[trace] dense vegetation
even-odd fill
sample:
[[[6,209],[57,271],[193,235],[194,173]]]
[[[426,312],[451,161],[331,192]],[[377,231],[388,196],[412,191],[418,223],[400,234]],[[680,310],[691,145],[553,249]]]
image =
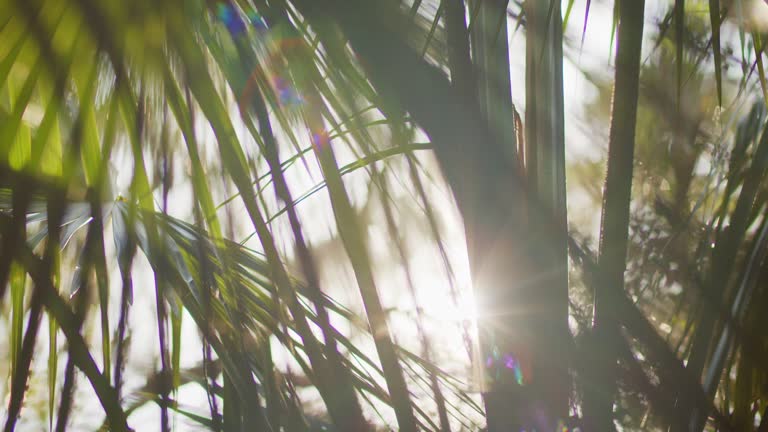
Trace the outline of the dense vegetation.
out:
[[[768,7],[758,0],[563,1],[443,0],[134,0],[0,0],[0,320],[5,430],[102,428],[113,431],[199,428],[222,431],[394,430],[577,430],[768,431],[768,140],[763,15]],[[579,60],[589,28],[610,28],[610,71],[584,67]],[[589,82],[595,96],[579,101],[583,131],[578,135],[564,97],[565,68]],[[464,316],[437,323],[426,311],[435,301]],[[510,80],[514,58],[525,59],[525,80]],[[459,274],[465,257],[469,262],[473,303]],[[151,406],[158,424],[135,424],[136,415]],[[595,10],[612,11],[612,21],[596,22]],[[508,42],[523,38],[526,49],[518,51]],[[413,257],[428,254],[435,269]],[[563,35],[579,19],[581,32]]]

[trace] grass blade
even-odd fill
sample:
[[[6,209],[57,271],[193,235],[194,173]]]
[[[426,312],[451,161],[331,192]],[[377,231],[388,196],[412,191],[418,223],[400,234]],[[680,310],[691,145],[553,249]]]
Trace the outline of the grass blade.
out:
[[[11,265],[10,285],[11,295],[11,324],[10,347],[11,369],[11,376],[15,376],[18,368],[18,364],[22,349],[23,323],[25,312],[24,301],[25,295],[26,275],[22,267],[15,263]]]

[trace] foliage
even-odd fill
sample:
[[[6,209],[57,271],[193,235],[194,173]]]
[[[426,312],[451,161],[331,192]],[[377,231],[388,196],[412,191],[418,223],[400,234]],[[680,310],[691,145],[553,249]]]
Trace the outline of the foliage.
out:
[[[581,182],[603,215],[597,252],[590,251],[590,233],[566,216],[566,142],[571,142],[565,118],[563,64],[584,41],[596,6],[586,0],[579,41],[564,33],[577,12],[576,1],[558,2],[310,0],[0,1],[0,300],[9,353],[5,430],[10,431],[32,410],[61,432],[78,419],[83,376],[104,411],[103,429],[125,432],[143,406],[157,404],[161,431],[172,430],[179,418],[212,430],[479,430],[581,428],[585,430],[768,430],[768,340],[765,333],[768,296],[768,140],[763,33],[743,13],[749,1],[674,1],[660,6],[666,15],[653,24],[641,2],[614,2],[615,76],[583,72],[599,91],[596,99],[584,102],[595,137],[607,136],[607,154],[593,161],[569,160],[569,193]],[[457,318],[450,324],[459,348],[438,346],[423,310],[413,245],[426,243],[443,267],[438,278],[457,311],[464,307],[446,208],[461,216],[477,306],[478,347],[473,348],[471,328]],[[526,89],[510,87],[510,36],[521,27],[526,35]],[[473,359],[482,393],[482,408],[458,367],[444,368],[440,350]],[[128,392],[127,379],[137,343],[156,354],[144,384]],[[185,406],[183,392],[197,384],[204,390],[207,412]],[[401,279],[394,283],[373,250],[383,243]],[[398,319],[396,296],[409,296],[414,319]],[[137,340],[140,326],[151,327],[153,341]],[[371,231],[379,223],[387,241],[377,244]],[[351,284],[328,276],[346,268]],[[407,328],[417,334],[415,342],[399,335]],[[352,284],[351,294],[334,288]],[[447,185],[453,200],[440,196]]]

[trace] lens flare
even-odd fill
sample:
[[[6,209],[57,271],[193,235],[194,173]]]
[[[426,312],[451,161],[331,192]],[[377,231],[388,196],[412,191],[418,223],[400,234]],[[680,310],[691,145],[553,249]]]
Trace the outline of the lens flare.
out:
[[[311,136],[312,144],[319,149],[325,149],[329,145],[330,139],[328,134],[324,129],[319,131],[313,131]]]
[[[525,356],[516,356],[510,352],[501,355],[497,347],[494,347],[490,355],[486,358],[485,365],[495,380],[501,379],[502,373],[507,374],[511,373],[513,378],[518,385],[522,385],[530,383],[531,379],[530,365],[525,362]]]
[[[249,9],[246,13],[248,19],[253,27],[259,32],[263,32],[267,30],[266,24],[261,16],[257,11],[253,9]]]
[[[301,105],[304,101],[302,97],[291,83],[290,81],[279,76],[274,78],[272,83],[275,91],[281,103],[286,106],[296,106]]]
[[[229,3],[218,3],[217,8],[217,15],[219,18],[225,25],[232,36],[236,37],[241,35],[245,32],[246,28],[245,24],[236,11]]]

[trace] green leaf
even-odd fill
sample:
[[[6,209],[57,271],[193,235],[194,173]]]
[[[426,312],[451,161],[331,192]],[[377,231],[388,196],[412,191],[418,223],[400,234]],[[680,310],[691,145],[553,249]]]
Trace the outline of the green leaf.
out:
[[[25,314],[24,300],[25,296],[26,274],[23,267],[14,262],[11,266],[10,282],[11,304],[11,323],[10,344],[11,376],[16,375],[16,369],[21,351],[23,326],[23,321]]]
[[[12,168],[19,169],[28,163],[31,152],[31,132],[28,126],[22,122],[22,117],[30,102],[41,69],[39,56],[37,60],[33,65],[25,79],[21,88],[17,90],[15,86],[15,80],[12,76],[7,80],[8,91],[12,113],[10,117],[4,122],[0,131],[0,149],[2,149],[2,156]]]
[[[575,0],[569,0],[563,20],[563,24],[562,25],[564,31],[567,27],[567,26],[571,12]]]
[[[171,368],[173,376],[173,388],[174,392],[177,392],[181,382],[181,378],[180,371],[181,373],[180,362],[182,353],[181,336],[181,328],[183,315],[180,313],[172,313],[170,317],[172,341],[171,348],[172,357],[171,362]],[[172,311],[178,310],[180,305],[176,307],[172,307]]]

